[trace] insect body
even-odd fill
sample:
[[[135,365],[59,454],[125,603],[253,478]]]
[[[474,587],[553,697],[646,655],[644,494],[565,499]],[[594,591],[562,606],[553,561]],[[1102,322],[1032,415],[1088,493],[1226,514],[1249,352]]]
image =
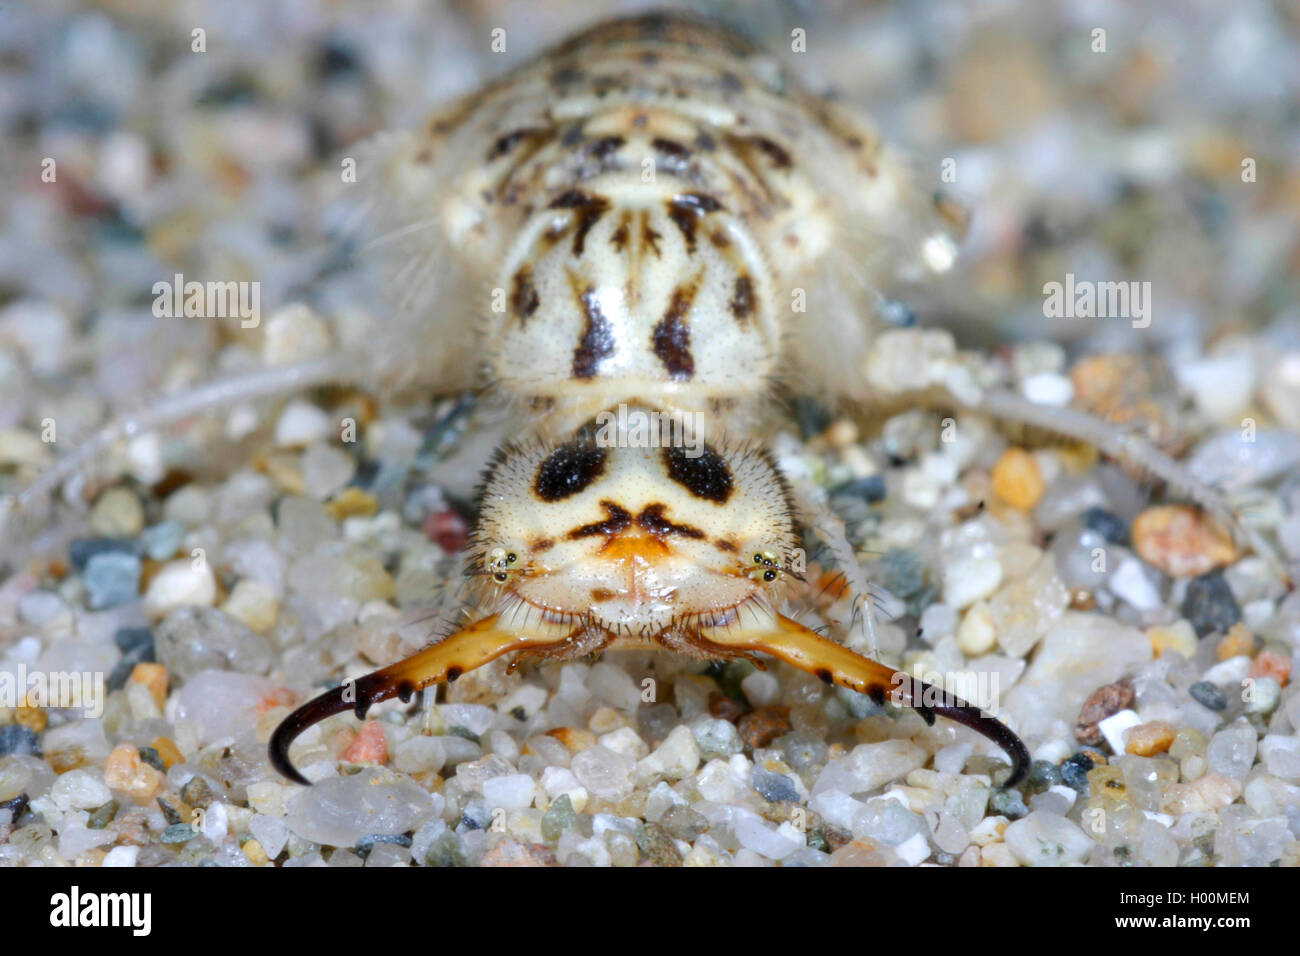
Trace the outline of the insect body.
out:
[[[519,407],[536,413],[537,442],[505,447],[488,468],[469,559],[485,616],[414,656],[308,702],[283,722],[271,742],[271,760],[284,775],[305,783],[288,758],[291,740],[320,719],[448,680],[509,652],[561,659],[611,648],[657,646],[710,661],[765,653],[841,686],[965,722],[1008,750],[1016,780],[1027,768],[1028,754],[1016,735],[978,709],[852,652],[778,612],[798,578],[796,508],[776,463],[752,439],[777,376],[798,377],[798,360],[825,353],[826,325],[799,324],[789,303],[797,282],[817,282],[837,238],[877,223],[909,223],[894,244],[923,240],[917,224],[930,226],[930,242],[946,242],[897,161],[866,128],[801,90],[747,46],[692,21],[652,17],[599,27],[488,88],[384,156],[407,220],[393,229],[418,234],[422,215],[441,238],[419,241],[455,258],[463,274],[484,276],[505,307],[485,312],[475,339],[491,383]],[[662,415],[690,440],[665,446],[636,440],[628,427],[596,428],[618,406],[634,421]],[[850,351],[874,316],[869,307],[836,321]],[[882,234],[872,276],[895,253]]]

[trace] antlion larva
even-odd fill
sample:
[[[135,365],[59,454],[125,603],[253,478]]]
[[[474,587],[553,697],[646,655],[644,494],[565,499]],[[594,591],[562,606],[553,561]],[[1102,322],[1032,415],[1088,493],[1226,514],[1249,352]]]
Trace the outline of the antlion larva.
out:
[[[446,681],[508,652],[563,659],[613,648],[659,646],[705,660],[769,654],[844,687],[913,705],[931,722],[939,712],[975,727],[1010,752],[1018,779],[1028,760],[1016,735],[976,708],[858,655],[778,613],[796,566],[795,502],[772,457],[752,441],[775,379],[799,363],[823,362],[816,322],[796,323],[791,291],[834,263],[837,242],[859,223],[892,223],[898,246],[882,245],[876,268],[891,269],[890,257],[951,256],[951,243],[895,158],[869,128],[801,88],[746,44],[707,25],[680,18],[650,17],[611,23],[577,37],[453,107],[383,155],[385,178],[404,194],[392,206],[416,213],[388,227],[415,237],[407,274],[438,269],[435,262],[455,249],[456,270],[494,290],[498,307],[483,311],[473,343],[490,384],[531,415],[539,442],[503,447],[487,470],[468,564],[482,585],[475,604],[487,614],[414,657],[312,700],[284,721],[271,744],[272,759],[284,775],[303,781],[288,759],[289,743],[302,729],[326,716]],[[612,409],[671,421],[680,440],[666,446],[633,439],[628,414],[609,431]],[[420,236],[426,222],[436,222],[437,241]]]

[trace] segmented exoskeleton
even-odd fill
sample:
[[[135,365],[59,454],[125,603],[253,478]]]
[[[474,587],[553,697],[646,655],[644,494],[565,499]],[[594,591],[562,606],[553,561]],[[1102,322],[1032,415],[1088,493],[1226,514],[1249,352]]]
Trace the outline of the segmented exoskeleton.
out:
[[[305,783],[288,756],[293,738],[316,721],[445,681],[511,652],[556,659],[614,648],[656,646],[709,660],[767,654],[837,685],[967,723],[1008,751],[1013,782],[1025,772],[1029,754],[1014,732],[976,708],[858,654],[781,614],[784,600],[799,584],[797,514],[827,526],[851,588],[865,587],[851,550],[812,490],[791,487],[761,443],[777,383],[838,403],[939,402],[1062,431],[1147,468],[1223,516],[1223,504],[1157,450],[1079,413],[1041,409],[991,385],[979,358],[958,353],[946,336],[882,331],[880,288],[947,268],[956,252],[944,208],[912,181],[906,165],[863,121],[803,88],[775,62],[725,31],[681,17],[651,16],[614,22],[580,35],[434,116],[423,129],[381,139],[359,171],[378,208],[395,305],[363,354],[330,356],[237,377],[161,403],[143,416],[114,424],[24,492],[23,508],[117,439],[219,403],[331,381],[424,382],[448,392],[483,383],[520,418],[523,438],[502,448],[488,468],[467,561],[482,616],[412,657],[308,701],[281,724],[270,743],[271,760],[284,776]],[[662,415],[681,438],[665,446],[638,440],[626,422]]]

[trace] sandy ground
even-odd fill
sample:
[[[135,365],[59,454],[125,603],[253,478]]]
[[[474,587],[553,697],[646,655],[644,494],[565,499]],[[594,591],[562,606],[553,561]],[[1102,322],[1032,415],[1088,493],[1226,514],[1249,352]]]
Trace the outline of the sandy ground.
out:
[[[875,588],[880,658],[919,674],[973,674],[1036,758],[1028,782],[997,790],[998,749],[956,725],[886,708],[781,666],[762,671],[645,654],[468,674],[430,706],[379,705],[364,722],[337,716],[302,736],[293,753],[315,787],[291,786],[266,763],[265,740],[290,707],[415,649],[460,607],[456,560],[479,467],[512,422],[445,396],[388,394],[382,383],[228,407],[106,449],[89,476],[66,484],[54,513],[8,531],[0,594],[0,690],[22,688],[0,700],[0,863],[8,865],[949,865],[1294,864],[1300,860],[1300,700],[1288,680],[1300,640],[1300,605],[1285,579],[1300,563],[1300,178],[1296,102],[1300,13],[1293,3],[1188,4],[1174,16],[1155,3],[1024,3],[974,9],[963,3],[710,6],[764,43],[809,83],[868,111],[972,217],[957,268],[909,304],[924,326],[949,329],[1022,393],[1081,407],[1154,439],[1230,500],[1277,560],[1243,549],[1159,487],[1080,448],[959,414],[955,445],[940,440],[944,416],[916,410],[873,421],[805,406],[770,438],[782,465],[825,487]],[[330,201],[339,155],[378,131],[417,124],[430,108],[593,20],[593,3],[432,5],[417,15],[400,3],[110,3],[9,9],[0,27],[0,169],[0,491],[12,494],[106,418],[225,372],[301,357],[354,337],[385,310]],[[177,275],[259,282],[263,323],[155,318],[152,287]],[[1044,314],[1048,283],[1148,282],[1147,312],[1115,318]],[[105,690],[94,709],[46,705],[26,678],[77,674]],[[852,602],[831,586],[799,601],[800,619],[843,637]],[[830,557],[812,547],[812,573],[833,582]],[[340,442],[334,422],[355,420],[360,438]],[[807,53],[787,52],[794,29],[806,30]],[[505,52],[489,49],[494,28],[505,28]]]

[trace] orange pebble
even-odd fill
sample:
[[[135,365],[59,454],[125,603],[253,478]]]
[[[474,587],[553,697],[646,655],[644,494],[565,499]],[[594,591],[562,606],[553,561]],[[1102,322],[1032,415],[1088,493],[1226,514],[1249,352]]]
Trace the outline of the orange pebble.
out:
[[[184,758],[175,742],[166,737],[155,737],[150,745],[158,754],[165,767],[169,768],[176,764],[184,762]]]
[[[1255,638],[1240,620],[1231,627],[1217,645],[1215,652],[1217,660],[1224,661],[1236,656],[1248,656],[1254,653],[1255,647]]]
[[[1045,485],[1036,461],[1030,453],[1018,447],[1009,447],[1002,454],[992,469],[992,489],[997,498],[1019,511],[1027,511],[1033,508],[1042,497]]]
[[[1150,756],[1167,751],[1175,739],[1176,733],[1175,729],[1171,724],[1161,721],[1152,721],[1132,727],[1124,732],[1125,749],[1127,753],[1143,756]]]
[[[1259,653],[1252,662],[1248,673],[1250,677],[1270,677],[1277,681],[1279,685],[1283,687],[1287,685],[1292,667],[1292,662],[1290,657],[1271,651],[1266,650]]]
[[[1238,552],[1229,533],[1198,509],[1183,505],[1149,507],[1136,517],[1130,530],[1135,549],[1143,560],[1173,577],[1195,577],[1237,560]]]
[[[162,774],[153,767],[143,762],[136,747],[129,744],[119,744],[109,755],[105,763],[104,783],[112,789],[124,792],[141,805],[150,803],[161,789],[164,781]]]
[[[136,663],[129,678],[132,682],[144,684],[150,692],[161,712],[165,704],[167,693],[167,675],[165,667],[161,664],[148,662]]]
[[[596,745],[596,736],[583,728],[561,727],[547,731],[546,735],[561,741],[572,753],[577,753]]]
[[[341,757],[343,761],[353,763],[371,763],[384,764],[387,756],[386,743],[382,725],[376,721],[366,721],[354,741],[346,748]]]
[[[41,708],[28,705],[25,698],[14,711],[14,722],[28,728],[38,734],[45,730],[48,720],[46,712]]]

